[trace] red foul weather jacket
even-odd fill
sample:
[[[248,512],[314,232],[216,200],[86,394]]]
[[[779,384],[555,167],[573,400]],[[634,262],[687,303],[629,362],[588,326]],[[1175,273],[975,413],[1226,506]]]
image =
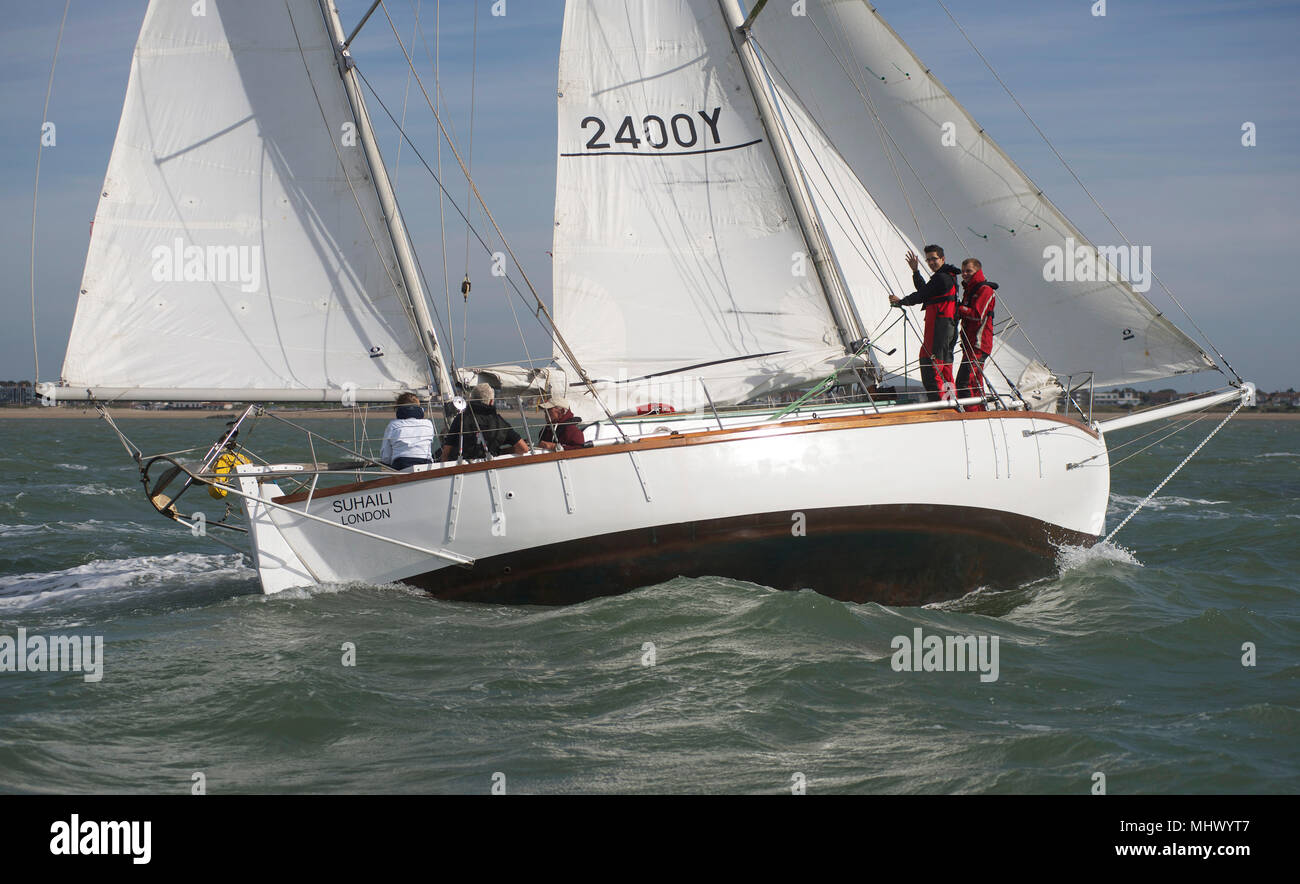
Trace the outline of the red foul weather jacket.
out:
[[[918,290],[901,300],[902,305],[924,305],[924,339],[921,356],[941,362],[951,362],[956,335],[959,268],[946,263],[927,281],[922,281],[919,269],[913,271],[913,281]]]
[[[982,269],[974,275],[969,283],[963,281],[964,297],[956,307],[962,326],[962,345],[964,349],[973,349],[985,357],[991,353],[993,342],[993,322],[996,298],[995,291],[999,287],[997,283],[986,281]]]

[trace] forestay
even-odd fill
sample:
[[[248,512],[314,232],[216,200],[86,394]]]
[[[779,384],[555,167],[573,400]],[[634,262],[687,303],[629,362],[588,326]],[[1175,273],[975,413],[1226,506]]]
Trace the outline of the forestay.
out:
[[[147,388],[155,398],[325,399],[389,397],[398,390],[430,386],[428,364],[411,320],[398,266],[318,0],[231,0],[203,5],[157,0],[149,6],[135,52],[121,121],[96,215],[81,293],[63,373],[68,386],[119,396]]]
[[[571,0],[566,5],[559,80],[559,146],[554,242],[554,295],[557,324],[614,411],[660,402],[681,410],[707,406],[701,377],[715,403],[733,402],[818,379],[845,361],[842,341],[813,267],[784,183],[717,0],[625,0]]]
[[[1131,383],[1214,367],[1198,346],[1160,314],[1143,295],[1122,279],[1079,279],[1077,254],[1063,255],[1061,274],[1048,267],[1049,249],[1088,248],[1088,242],[961,107],[871,6],[861,0],[809,0],[801,4],[771,3],[758,17],[752,29],[772,79],[802,103],[886,217],[919,240],[943,243],[952,264],[969,254],[982,260],[989,278],[1000,282],[999,303],[1013,312],[1028,339],[1058,375],[1093,371],[1098,385]],[[1000,367],[1013,380],[1036,355],[1024,337],[1007,334],[994,355]],[[901,261],[886,238],[877,244],[884,251],[873,256],[887,271]],[[1138,280],[1134,266],[1110,268]],[[869,211],[858,220],[868,229],[875,225]],[[922,181],[946,216],[946,221],[922,188]],[[857,286],[871,301],[878,297],[870,287]]]

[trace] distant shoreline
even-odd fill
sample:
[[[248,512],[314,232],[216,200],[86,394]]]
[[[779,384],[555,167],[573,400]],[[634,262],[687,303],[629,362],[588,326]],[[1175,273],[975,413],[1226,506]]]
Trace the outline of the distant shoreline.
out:
[[[186,410],[155,410],[110,408],[109,413],[115,419],[224,419],[231,420],[237,419],[244,409],[238,408],[229,411],[200,409]],[[0,407],[0,419],[96,419],[99,415],[93,408],[41,407]],[[1294,421],[1300,420],[1300,412],[1261,412],[1242,410],[1234,419]],[[352,419],[353,409],[340,408],[329,411],[313,411],[300,413],[303,418],[324,419]],[[389,407],[375,407],[369,412],[368,417],[373,420],[387,420],[392,417]],[[1119,417],[1128,413],[1120,411],[1094,411],[1094,417],[1101,418]],[[507,411],[502,414],[508,418],[518,416],[518,411]],[[1226,414],[1226,411],[1212,411],[1208,414]],[[287,415],[293,411],[278,412]]]

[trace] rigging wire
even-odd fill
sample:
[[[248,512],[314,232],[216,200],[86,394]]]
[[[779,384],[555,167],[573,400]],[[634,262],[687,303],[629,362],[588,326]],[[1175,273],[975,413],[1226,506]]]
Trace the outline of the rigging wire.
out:
[[[858,236],[856,242],[849,238],[854,250],[886,289],[891,288],[887,273],[872,249],[866,234],[858,224],[851,223],[848,229],[839,217],[835,217],[836,225],[847,235],[850,231]],[[819,170],[828,182],[832,179],[814,148],[808,134],[796,121],[784,119],[792,114],[783,114],[783,123],[788,130],[792,127],[801,137]],[[796,102],[806,108],[807,106],[789,79],[771,58],[755,38],[754,43],[763,55],[765,66],[770,66],[782,80]],[[852,220],[853,216],[840,193],[832,193],[845,215]],[[830,138],[816,121],[811,121],[826,142],[830,144]],[[825,202],[830,202],[821,191],[811,187]],[[796,157],[796,161],[802,166],[803,162]]]
[[[882,146],[886,154],[890,161],[890,165],[898,182],[902,194],[907,204],[912,215],[913,220],[917,227],[918,234],[924,242],[924,236],[910,199],[908,196],[906,187],[898,170],[893,161],[893,152],[889,150],[888,146],[884,144],[884,137],[888,135],[890,143],[893,143],[893,139],[884,123],[883,119],[879,115],[869,94],[869,90],[860,87],[853,75],[850,68],[845,64],[829,41],[824,33],[814,19],[810,19],[819,36],[826,47],[828,51],[840,67],[843,73],[847,76],[854,88],[865,102],[876,126],[878,134],[882,139]],[[858,234],[869,254],[877,276],[888,288],[888,282],[883,278],[887,275],[879,260],[875,256],[866,240],[865,235],[854,224],[854,229]],[[934,205],[957,238],[962,247],[969,255],[969,250],[960,236],[944,214],[942,209],[934,198],[930,193],[929,189],[921,182],[922,186]],[[773,68],[786,84],[794,98],[794,100],[800,104],[804,103],[790,81],[780,69],[773,63]],[[1016,395],[1020,395],[1017,385],[1009,380],[1000,367],[999,368],[994,360],[994,365],[1007,381],[1009,387],[1016,391]],[[1029,336],[1021,330],[1026,340],[1042,362],[1046,365],[1046,361],[1034,346],[1032,341],[1027,337]],[[770,56],[763,48],[757,37],[750,37],[762,53],[765,59],[770,60]],[[910,319],[904,329],[904,348],[906,345],[906,331],[909,327],[916,334],[916,330]],[[910,168],[915,176],[917,174],[900,149],[899,153],[908,164],[909,170]],[[836,196],[845,212],[851,215],[837,193]],[[867,257],[857,248],[857,244],[853,242],[854,250],[865,259]],[[823,175],[826,175],[825,169],[821,165],[819,158],[817,162],[822,171]],[[958,334],[964,335],[960,322],[958,326]],[[805,138],[807,144],[807,135],[800,130],[800,134]],[[822,133],[829,143],[829,137],[823,130]],[[814,123],[820,129],[819,123],[818,125],[814,119]],[[921,176],[917,175],[918,182]],[[816,155],[813,151],[814,158],[816,159]],[[1010,315],[1010,310],[1005,311]],[[897,144],[893,145],[897,150]],[[843,224],[839,225],[843,230]]]
[[[446,200],[450,200],[450,193],[439,190],[439,213],[443,271],[443,280],[448,329],[447,338],[454,362],[462,364],[468,361],[467,300],[463,301],[462,332],[462,347],[460,353],[456,353],[450,282],[449,250],[447,245]],[[435,16],[435,36],[432,50],[421,22],[417,22],[417,29],[426,59],[434,75],[434,91],[438,107],[446,109],[447,99],[441,85],[441,0],[437,0]],[[471,243],[470,231],[473,207],[471,202],[467,212],[459,213],[466,221],[466,282],[462,284],[462,294],[468,294],[468,268]],[[437,173],[434,179],[440,182],[443,178],[442,141],[440,137],[437,144]],[[448,118],[447,123],[451,133],[447,134],[447,142],[453,146],[459,143],[454,120]],[[476,82],[476,56],[477,40],[475,36],[474,62]],[[477,8],[475,18],[475,31],[477,31]]]
[[[472,49],[470,105],[470,114],[467,157],[467,205],[469,218],[473,216],[473,206],[470,182],[472,173],[474,126],[476,103],[478,13],[479,9],[478,0],[475,0]],[[470,242],[468,228],[470,222],[468,217],[466,223],[464,274],[462,285],[462,350],[467,353],[468,345],[468,304],[471,287],[470,274]],[[520,329],[521,341],[524,335]],[[527,346],[525,342],[525,351],[527,355]],[[511,303],[512,314],[514,308]],[[441,152],[441,140],[439,146]]]
[[[936,0],[953,23],[993,76],[1094,205],[1116,232],[1130,248],[1136,248],[1133,244],[1085,185],[1078,175],[1010,89],[952,14],[942,0]],[[1241,377],[1179,301],[1172,291],[1152,270],[1151,275],[1201,335],[1205,341],[1233,374],[1239,383],[1243,381]],[[1156,310],[1157,317],[1164,315]]]
[[[474,111],[478,89],[478,0],[474,0],[474,18],[473,47],[469,64],[469,147],[465,153],[468,172],[465,176],[465,206],[469,209],[465,224],[465,275],[460,284],[460,345],[468,360],[469,344],[469,291],[472,287],[469,281],[469,218],[473,218],[474,210],[473,196],[470,184],[474,166]],[[438,141],[438,171],[442,171],[442,141]],[[524,355],[528,354],[528,343],[524,342]],[[442,87],[435,83],[434,88],[441,94]],[[520,342],[524,337],[524,332],[521,328],[519,332]],[[515,311],[515,305],[510,304],[511,312]],[[516,317],[515,326],[520,325]]]
[[[468,145],[466,154],[467,178],[472,177],[474,137],[474,128],[476,104],[477,56],[479,10],[479,1],[475,0],[474,7],[474,16],[472,48],[470,106]],[[469,274],[470,246],[467,233],[466,240],[465,269],[466,278]],[[472,194],[471,185],[467,185],[467,203],[472,214]]]
[[[809,18],[831,56],[841,68],[863,101],[879,130],[887,139],[919,184],[923,191],[961,247],[968,255],[971,251],[920,175],[911,163],[906,154],[896,142],[878,111],[865,84],[860,85],[845,63],[814,19]],[[1017,323],[1018,331],[1043,365],[1049,364],[1023,327]],[[894,168],[904,197],[911,209],[911,203],[901,176]],[[1008,379],[1008,383],[1019,397],[1020,393],[1017,385]],[[885,149],[886,154],[890,157],[892,169],[892,151]],[[930,80],[942,89],[943,87],[931,76]],[[874,14],[879,18],[879,12],[869,6]],[[952,98],[945,88],[944,93]],[[1009,308],[1004,312],[1011,313]]]
[[[444,183],[405,131],[400,131],[411,150],[438,186],[442,195],[461,218],[468,222],[467,214],[446,188]],[[390,121],[397,125],[396,118],[358,66],[355,69],[363,83]],[[479,230],[471,224],[466,225],[486,254],[492,254],[492,248]],[[508,275],[506,280],[525,305],[529,305],[528,297]],[[545,330],[546,326],[538,317],[539,326]]]
[[[443,277],[448,326],[450,331],[448,338],[454,358],[455,352],[455,341],[451,302],[445,205],[443,192],[439,190],[439,211]],[[445,100],[441,88],[440,76],[441,72],[440,58],[441,46],[441,0],[437,0],[435,23],[435,48],[432,60],[435,82],[435,90],[440,106]],[[440,180],[443,173],[442,160],[442,139],[437,140],[437,155],[438,175]],[[420,34],[428,57],[428,43],[421,28]],[[462,357],[466,357],[467,346],[463,346],[461,352]]]
[[[874,249],[865,232],[854,220],[854,214],[845,203],[843,197],[837,192],[833,192],[834,198],[850,221],[848,229],[840,218],[833,214],[837,227],[847,235],[852,231],[858,237],[856,242],[852,236],[848,237],[850,245],[879,282],[883,285],[887,292],[892,292],[892,286],[887,278],[889,274],[876,253],[880,248]],[[765,66],[770,65],[771,69],[781,78],[793,99],[795,104],[807,108],[808,104],[803,99],[791,81],[765,50],[757,38],[752,38],[754,43],[762,54]],[[785,115],[793,118],[793,114],[783,114],[783,121],[788,133],[791,125],[800,135],[818,169],[829,183],[831,178],[813,145],[805,129],[794,120],[784,120]],[[828,145],[832,143],[829,135],[809,113],[809,118],[813,126]],[[807,180],[807,175],[805,170],[805,184],[825,202],[829,205],[830,201],[819,189],[812,186],[811,182]],[[908,317],[908,321],[904,328],[904,348],[906,343],[906,332],[909,328],[916,334],[916,330],[908,313],[904,308],[903,315]],[[964,340],[965,336],[963,325],[959,321],[958,326],[959,333]],[[778,107],[782,107],[785,103],[777,92]],[[895,273],[893,277],[895,285],[900,285],[898,277]],[[907,194],[900,178],[899,183],[907,200]],[[802,169],[803,161],[796,156],[796,161]],[[888,313],[883,321],[877,324],[877,328],[888,319]],[[1005,373],[999,368],[999,372],[1005,377]],[[917,221],[918,235],[921,231]],[[896,177],[898,177],[896,167],[894,167]],[[913,219],[915,223],[916,219],[913,211]],[[1008,381],[1008,386],[1015,386]],[[906,361],[906,350],[903,355]],[[908,206],[912,207],[909,199]],[[824,221],[821,226],[825,227]],[[888,222],[893,227],[892,222]],[[867,335],[870,340],[871,335]]]
[[[538,317],[545,315],[552,339],[555,344],[614,426],[626,441],[626,435],[612,413],[597,392],[593,383],[556,325],[553,317],[528,277],[527,273],[488,207],[484,198],[469,174],[467,166],[456,147],[448,139],[448,144],[469,184],[471,190],[517,269],[534,300]],[[409,68],[414,70],[414,66],[386,6],[381,1],[381,6]],[[447,138],[447,131],[442,119],[417,73],[416,79],[443,136]]]
[[[404,90],[401,119],[403,129],[405,126],[411,81],[411,72],[408,71]],[[397,185],[400,168],[401,153],[403,144],[402,139],[399,135],[393,172],[393,185],[395,190]],[[420,6],[423,0],[414,0],[415,30],[419,27]],[[413,29],[412,42],[414,42],[415,34]]]
[[[1110,532],[1102,542],[1107,543],[1111,541],[1140,510],[1144,508],[1183,467],[1216,435],[1247,402],[1244,397],[1236,406],[1161,482],[1136,506],[1114,530]]]
[[[37,342],[36,311],[36,253],[37,213],[40,167],[44,144],[44,131],[38,142],[38,146],[33,193],[31,233],[31,257],[30,262],[32,329],[34,368],[33,385],[40,381],[39,362],[39,350]],[[42,129],[47,121],[56,65],[67,16],[71,0],[65,0],[65,6],[62,14],[51,64],[50,72],[42,115]]]
[[[1199,414],[1157,439],[1134,451],[1117,461],[1109,464],[1112,469],[1131,459],[1139,456],[1151,448],[1163,442],[1186,429],[1191,427],[1210,416],[1204,412]],[[1162,426],[1156,431],[1146,434],[1140,438],[1145,438],[1156,432],[1166,430],[1168,426]]]

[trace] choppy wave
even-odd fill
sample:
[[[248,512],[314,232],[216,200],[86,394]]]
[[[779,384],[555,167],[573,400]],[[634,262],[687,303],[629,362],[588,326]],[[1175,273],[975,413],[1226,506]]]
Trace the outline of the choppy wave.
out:
[[[0,420],[4,493],[0,510],[0,605],[1,631],[103,633],[108,654],[104,682],[97,687],[70,676],[0,678],[0,791],[188,792],[193,769],[220,770],[223,792],[485,792],[490,771],[505,771],[517,792],[787,792],[792,771],[807,772],[810,793],[990,792],[1078,793],[1095,770],[1123,769],[1128,793],[1300,792],[1294,748],[1300,738],[1300,711],[1292,700],[1300,643],[1294,616],[1300,505],[1300,424],[1234,422],[1111,544],[1061,547],[1049,577],[1009,589],[986,588],[925,608],[853,604],[721,578],[679,578],[623,595],[560,608],[484,605],[430,599],[402,585],[337,584],[263,597],[254,571],[226,549],[209,547],[141,502],[133,465],[105,467],[123,459],[115,438],[61,424],[43,438]],[[1000,636],[999,681],[987,684],[968,672],[898,672],[891,667],[893,637],[925,634]],[[1158,461],[1135,460],[1112,474],[1111,527],[1169,472],[1177,452],[1160,450]],[[166,448],[189,444],[180,422],[146,421]],[[1240,647],[1247,640],[1260,646],[1257,666],[1243,666]],[[345,642],[355,642],[359,666],[340,665]]]
[[[75,533],[101,535],[106,534],[158,534],[157,526],[131,522],[106,522],[94,519],[51,522],[35,524],[0,524],[0,538],[30,536],[45,534]],[[5,580],[17,578],[6,577]]]
[[[256,574],[244,565],[242,555],[210,555],[191,553],[177,553],[169,555],[100,560],[58,571],[7,576],[0,583],[0,612],[9,613],[43,607],[55,603],[65,603],[85,597],[100,597],[111,595],[118,600],[163,589],[191,586],[198,582],[214,586],[231,579],[245,580]]]
[[[140,493],[140,489],[136,487],[111,487],[101,482],[87,485],[58,486],[63,489],[76,494],[100,496],[105,495],[136,495]]]
[[[1220,505],[1230,503],[1226,500],[1215,500],[1159,495],[1146,504],[1145,508],[1159,510],[1182,507],[1195,507],[1211,505]],[[1140,496],[1112,493],[1110,499],[1112,506],[1133,507],[1145,500],[1144,496]]]

